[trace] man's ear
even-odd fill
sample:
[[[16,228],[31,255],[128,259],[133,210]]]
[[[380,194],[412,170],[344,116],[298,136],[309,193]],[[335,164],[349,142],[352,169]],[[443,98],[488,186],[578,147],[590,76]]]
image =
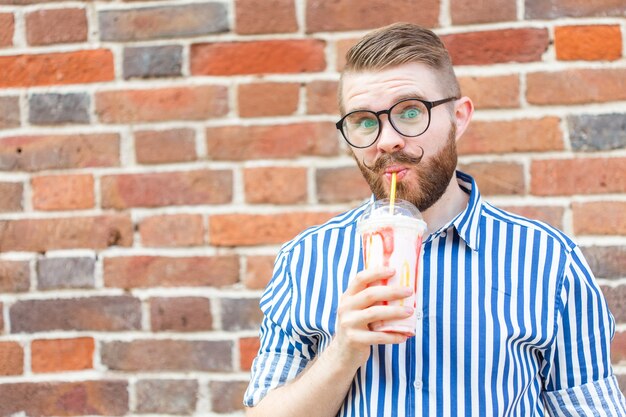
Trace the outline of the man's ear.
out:
[[[473,115],[474,110],[474,106],[470,98],[465,95],[456,101],[455,106],[454,121],[456,124],[456,140],[458,141],[461,137],[469,125]]]

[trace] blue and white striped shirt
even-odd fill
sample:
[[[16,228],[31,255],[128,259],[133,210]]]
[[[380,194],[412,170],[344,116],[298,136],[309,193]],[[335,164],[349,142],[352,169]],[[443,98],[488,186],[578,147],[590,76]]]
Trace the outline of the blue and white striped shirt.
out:
[[[626,416],[626,404],[610,366],[610,342],[614,333],[614,321],[603,296],[579,248],[561,232],[543,223],[526,219],[496,208],[482,200],[473,178],[457,171],[457,181],[470,195],[468,207],[449,223],[424,241],[418,291],[416,336],[402,344],[373,346],[369,360],[357,372],[338,416],[386,416]],[[260,302],[264,317],[261,328],[261,347],[253,365],[252,378],[244,399],[246,406],[254,406],[272,389],[292,380],[329,344],[334,334],[338,299],[347,287],[349,279],[364,267],[356,223],[364,210],[362,206],[334,218],[324,225],[308,229],[283,246],[276,260],[274,274]]]

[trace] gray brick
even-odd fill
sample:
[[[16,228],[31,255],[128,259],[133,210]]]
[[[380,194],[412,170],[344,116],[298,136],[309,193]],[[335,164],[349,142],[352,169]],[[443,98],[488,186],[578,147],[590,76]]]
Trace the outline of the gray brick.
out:
[[[596,277],[601,278],[614,279],[623,277],[626,270],[626,246],[591,246],[587,247],[580,247],[591,269]]]
[[[243,396],[247,387],[248,383],[244,381],[209,381],[209,389],[211,400],[212,411],[219,413],[232,413],[243,409]]]
[[[16,127],[20,125],[19,97],[12,97],[6,96],[8,97],[0,97],[0,129]]]
[[[228,19],[226,5],[221,3],[204,3],[200,4],[150,7],[120,10],[108,10],[99,12],[99,20],[101,40],[110,41],[125,41],[155,39],[188,37],[189,36],[198,36],[227,31],[228,27]]]
[[[136,389],[137,400],[136,411],[140,413],[179,414],[193,414],[196,408],[198,385],[197,381],[193,380],[141,380],[137,382]]]
[[[147,78],[152,77],[157,77],[180,76],[182,67],[182,46],[171,45],[169,46],[139,47],[131,48],[125,48],[124,53],[123,70],[124,78],[127,79],[135,77]]]
[[[569,132],[572,148],[578,151],[590,151],[620,149],[626,147],[626,114],[619,114],[592,115],[571,116],[568,118]]]
[[[244,330],[255,330],[259,328],[262,318],[262,313],[259,307],[259,300],[255,298],[244,298],[242,299],[222,299],[221,304],[222,328],[229,331]]]
[[[49,93],[51,94],[35,94],[29,97],[29,119],[30,123],[47,125],[52,124],[77,123],[89,123],[89,109],[90,101],[88,95],[79,93],[61,94]]]
[[[95,259],[86,257],[82,258],[55,258],[41,259],[37,261],[38,289],[42,290],[70,288],[94,288],[94,277]]]

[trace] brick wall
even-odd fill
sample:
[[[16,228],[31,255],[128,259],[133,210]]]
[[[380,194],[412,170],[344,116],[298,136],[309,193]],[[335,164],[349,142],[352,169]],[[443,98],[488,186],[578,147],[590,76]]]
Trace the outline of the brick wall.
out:
[[[394,0],[313,0],[71,1],[0,0],[0,416],[23,411],[28,415],[117,415],[154,414],[212,415],[237,414],[252,359],[258,347],[258,300],[280,243],[305,228],[352,206],[369,194],[334,129],[336,83],[346,49],[368,29],[404,19],[434,28],[449,45],[465,95],[472,96],[479,111],[460,146],[462,168],[475,176],[488,200],[517,212],[545,220],[576,237],[598,277],[618,322],[612,360],[626,389],[626,5],[620,0]]]

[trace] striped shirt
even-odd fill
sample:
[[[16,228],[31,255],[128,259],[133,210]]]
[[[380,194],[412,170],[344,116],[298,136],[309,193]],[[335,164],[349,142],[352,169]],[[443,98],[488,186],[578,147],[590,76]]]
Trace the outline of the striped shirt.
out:
[[[579,248],[563,233],[541,222],[526,219],[496,208],[482,200],[474,180],[464,173],[457,172],[457,182],[470,196],[467,208],[446,225],[429,236],[423,244],[418,292],[416,336],[401,344],[373,346],[368,360],[357,372],[338,415],[347,417],[392,416],[626,416],[626,402],[619,389],[610,364],[610,342],[614,333],[614,321],[606,302]],[[292,380],[330,343],[334,333],[338,300],[347,287],[349,279],[364,267],[356,224],[363,211],[362,206],[334,218],[324,225],[308,229],[282,247],[275,264],[274,274],[260,302],[264,317],[261,327],[261,347],[252,369],[252,378],[244,399],[245,406],[254,406],[272,389]]]

